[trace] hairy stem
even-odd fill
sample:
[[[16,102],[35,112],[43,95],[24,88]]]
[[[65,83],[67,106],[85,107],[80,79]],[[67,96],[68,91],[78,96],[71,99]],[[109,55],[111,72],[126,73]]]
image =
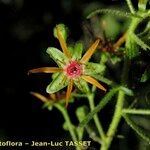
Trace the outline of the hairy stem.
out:
[[[103,130],[102,126],[97,114],[95,114],[93,118],[94,118],[94,121],[99,133],[101,138],[102,138],[102,142],[105,138],[105,134]],[[94,104],[94,94],[90,93],[89,95],[88,93],[88,98],[91,111],[93,111],[95,107]]]
[[[101,150],[107,150],[109,148],[115,134],[117,130],[117,128],[121,119],[123,106],[125,93],[121,90],[120,90],[118,94],[117,102],[116,105],[114,115],[112,121],[110,125],[107,133],[107,137],[104,142],[104,144],[102,144]]]
[[[150,115],[150,109],[146,110],[142,109],[123,109],[122,113],[129,114],[133,114],[146,115]]]
[[[133,5],[131,1],[132,0],[126,0],[126,1],[131,13],[134,14],[135,12]]]
[[[77,138],[75,133],[74,128],[72,124],[68,113],[65,107],[64,107],[59,104],[55,104],[55,106],[62,114],[67,124],[68,128],[69,131],[73,141],[77,141]],[[80,147],[78,146],[77,145],[76,150],[80,150]]]

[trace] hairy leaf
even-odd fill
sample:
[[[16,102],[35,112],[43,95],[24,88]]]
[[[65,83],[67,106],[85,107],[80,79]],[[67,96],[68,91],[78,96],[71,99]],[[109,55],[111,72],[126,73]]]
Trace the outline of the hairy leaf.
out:
[[[85,64],[84,71],[85,75],[91,75],[92,77],[92,74],[103,74],[104,70],[105,70],[105,66],[97,63],[93,63],[89,62]]]
[[[135,34],[131,35],[133,36],[133,39],[136,43],[138,45],[145,50],[148,50],[146,49],[150,50],[150,46],[149,46],[137,36]]]
[[[123,116],[125,120],[130,127],[142,138],[147,142],[150,143],[150,136],[148,135],[146,134],[148,133],[144,132],[144,130],[140,128],[137,124],[130,119],[128,115],[124,114]]]
[[[79,79],[75,80],[74,81],[75,84],[77,88],[81,91],[85,93],[88,93],[89,91],[88,83],[80,77]]]
[[[135,95],[134,94],[132,90],[126,87],[121,86],[120,89],[124,91],[126,95],[131,96]]]
[[[133,17],[137,18],[141,18],[141,16],[134,14],[132,14],[130,13],[117,10],[109,9],[98,9],[94,11],[87,16],[87,20],[88,19],[98,14],[108,14],[122,17],[133,18]]]
[[[73,59],[79,60],[80,58],[81,60],[83,48],[83,44],[81,42],[77,42],[74,47],[73,52],[73,57],[72,55]]]
[[[59,50],[58,49],[53,47],[49,47],[46,52],[50,55],[50,56],[58,65],[59,66],[63,67],[65,63],[66,61],[67,63],[68,58],[66,57],[64,53],[63,53]]]
[[[66,77],[63,73],[59,73],[47,87],[46,89],[47,93],[51,93],[49,94],[54,93],[60,90],[66,86],[67,86],[68,82],[67,78]]]
[[[133,38],[133,34],[131,33],[132,34],[128,34],[128,37],[126,43],[126,53],[129,58],[130,59],[131,59],[139,55],[139,48],[137,44]]]

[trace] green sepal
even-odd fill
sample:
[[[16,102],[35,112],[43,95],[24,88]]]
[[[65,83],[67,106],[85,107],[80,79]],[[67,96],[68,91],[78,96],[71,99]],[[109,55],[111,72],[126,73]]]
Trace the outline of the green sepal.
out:
[[[88,93],[89,92],[89,88],[87,82],[80,77],[81,78],[79,78],[76,80],[74,80],[74,83],[79,90],[85,93]]]
[[[81,42],[77,42],[74,47],[73,55],[73,59],[77,60],[81,59],[83,50],[83,44]]]
[[[72,44],[68,46],[68,50],[70,51],[72,57],[73,57],[74,49],[73,45]]]
[[[87,75],[91,75],[92,76],[94,74],[103,74],[103,73],[105,70],[105,66],[101,64],[88,62],[88,63],[85,64],[84,70],[84,74]]]
[[[59,73],[47,87],[46,90],[46,92],[51,94],[56,92],[62,89],[67,86],[68,82],[67,78],[66,77],[63,73]]]
[[[80,42],[77,42],[74,46],[73,48],[73,45],[69,45],[69,47],[68,48],[72,56],[72,59],[75,60],[80,60],[82,56],[83,46],[84,45]]]
[[[55,38],[59,38],[57,36],[56,27],[60,29],[59,30],[64,40],[66,41],[68,36],[68,28],[63,24],[60,24],[56,25],[56,26],[53,31],[54,35]]]
[[[52,75],[52,79],[55,79],[59,74],[59,72],[54,73]]]
[[[68,58],[63,54],[65,53],[63,53],[59,50],[56,48],[52,47],[48,47],[48,49],[46,51],[50,56],[57,64],[59,66],[63,67],[66,63],[68,60]]]

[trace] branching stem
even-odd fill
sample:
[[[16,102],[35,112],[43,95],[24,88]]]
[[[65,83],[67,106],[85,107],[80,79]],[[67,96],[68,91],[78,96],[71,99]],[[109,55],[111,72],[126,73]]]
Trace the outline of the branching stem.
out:
[[[94,121],[99,133],[102,140],[102,142],[105,138],[105,134],[103,130],[102,126],[97,114],[95,114],[93,118],[94,118]],[[95,94],[91,93],[89,95],[88,93],[88,98],[91,111],[94,110],[95,106],[94,105],[94,95]]]
[[[59,104],[55,104],[55,106],[62,114],[67,124],[68,128],[69,131],[73,141],[75,141],[73,142],[77,141],[77,137],[75,133],[75,131],[70,119],[67,109],[63,106],[62,106]],[[78,146],[76,146],[76,150],[80,150],[80,147]]]

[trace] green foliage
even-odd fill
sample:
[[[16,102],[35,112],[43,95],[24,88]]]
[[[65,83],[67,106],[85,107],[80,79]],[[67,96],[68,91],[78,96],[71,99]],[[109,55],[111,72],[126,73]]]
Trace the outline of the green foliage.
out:
[[[139,0],[138,7],[140,11],[145,11],[146,9],[146,7],[148,0]]]
[[[81,59],[83,50],[83,44],[81,42],[77,42],[74,47],[73,52],[73,59],[77,60]]]
[[[78,89],[84,93],[88,93],[89,92],[89,88],[87,82],[81,78],[79,79],[81,80],[76,80],[74,81],[75,85]]]
[[[133,33],[129,34],[131,33],[128,34],[128,39],[126,43],[126,53],[129,58],[130,59],[134,58],[139,55],[139,47],[136,43],[133,36]]]
[[[115,16],[125,17],[130,18],[135,18],[133,17],[138,18],[142,18],[138,15],[132,14],[130,13],[117,10],[107,9],[98,9],[94,11],[87,16],[87,20],[88,19],[98,14],[107,14]]]
[[[86,63],[84,69],[86,70],[84,70],[86,75],[90,75],[93,76],[91,75],[98,74],[103,74],[104,70],[105,70],[105,66],[97,63],[93,63],[90,62]],[[93,74],[93,73],[94,73],[95,74]]]
[[[54,93],[58,91],[67,86],[68,82],[67,78],[65,77],[63,73],[59,73],[56,77],[57,78],[54,78],[52,82],[48,85],[46,89],[47,93],[51,93],[49,94]]]
[[[116,93],[119,89],[119,87],[116,87],[112,89],[103,97],[105,98],[101,99],[100,103],[96,106],[92,112],[87,115],[85,119],[81,122],[79,126],[81,127],[86,126],[87,123],[92,119],[94,115],[102,110],[108,103]]]
[[[50,55],[50,56],[58,65],[59,66],[63,67],[65,62],[69,59],[63,54],[65,53],[63,53],[59,50],[58,49],[53,47],[49,47],[46,52]]]
[[[123,116],[125,120],[130,127],[142,138],[144,139],[142,140],[148,141],[146,142],[150,143],[150,135],[147,135],[145,131],[141,128],[134,122],[129,118],[129,116],[124,114]]]
[[[56,28],[59,28],[61,34],[64,40],[66,41],[68,36],[68,28],[63,24],[59,24],[55,26],[57,27],[54,28],[54,37],[58,38],[57,35]]]
[[[142,75],[141,80],[141,82],[146,82],[150,77],[150,66],[148,66]]]
[[[121,90],[123,90],[126,95],[130,96],[134,96],[133,91],[129,89],[126,87],[121,86],[120,89]]]

